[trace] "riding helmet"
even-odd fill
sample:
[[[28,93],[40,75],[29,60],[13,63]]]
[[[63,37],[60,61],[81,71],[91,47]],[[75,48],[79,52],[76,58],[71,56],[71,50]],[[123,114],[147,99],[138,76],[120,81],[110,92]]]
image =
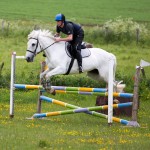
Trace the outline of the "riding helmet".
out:
[[[65,16],[62,14],[57,14],[55,18],[55,21],[65,21]]]

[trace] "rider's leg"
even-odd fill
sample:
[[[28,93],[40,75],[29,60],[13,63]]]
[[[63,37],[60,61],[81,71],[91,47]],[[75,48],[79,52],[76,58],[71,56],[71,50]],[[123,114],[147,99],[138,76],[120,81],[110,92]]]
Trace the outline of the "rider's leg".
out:
[[[80,35],[82,36],[78,36],[75,38],[74,39],[72,42],[72,47],[76,57],[78,63],[79,69],[79,73],[82,73],[83,71],[82,66],[82,62],[81,49],[81,44],[83,40],[84,36],[85,35]]]
[[[75,42],[74,44],[72,44],[73,49],[75,57],[77,60],[78,65],[79,69],[79,73],[82,73],[83,72],[82,67],[82,61],[81,50],[77,45]]]

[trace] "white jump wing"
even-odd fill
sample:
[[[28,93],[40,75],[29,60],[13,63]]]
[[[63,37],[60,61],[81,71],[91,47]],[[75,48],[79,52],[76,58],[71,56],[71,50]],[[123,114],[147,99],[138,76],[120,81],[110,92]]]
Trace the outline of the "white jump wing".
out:
[[[142,67],[150,66],[150,63],[145,61],[141,59],[140,64],[141,68]]]

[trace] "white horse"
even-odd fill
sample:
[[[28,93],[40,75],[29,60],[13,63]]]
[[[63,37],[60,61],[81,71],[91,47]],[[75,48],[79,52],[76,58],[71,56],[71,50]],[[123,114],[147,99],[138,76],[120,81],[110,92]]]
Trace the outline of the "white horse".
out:
[[[28,41],[27,45],[26,58],[27,62],[33,62],[35,56],[39,53],[43,51],[45,51],[44,52],[46,56],[46,61],[48,68],[49,69],[45,70],[41,75],[40,73],[40,78],[43,78],[45,75],[46,80],[49,80],[52,76],[61,74],[65,74],[67,71],[71,61],[71,57],[69,57],[65,50],[66,46],[65,47],[65,42],[55,42],[54,37],[50,31],[46,30],[33,30],[28,36]],[[114,71],[113,78],[115,82],[116,59],[116,57],[111,53],[99,48],[89,48],[89,50],[91,54],[89,57],[82,58],[83,71],[88,73],[88,76],[96,80],[102,80],[108,83],[109,63],[110,60],[113,60],[114,64],[113,69],[113,73]],[[75,58],[75,60],[72,67],[70,71],[70,74],[74,74],[79,73],[78,68],[77,60]]]

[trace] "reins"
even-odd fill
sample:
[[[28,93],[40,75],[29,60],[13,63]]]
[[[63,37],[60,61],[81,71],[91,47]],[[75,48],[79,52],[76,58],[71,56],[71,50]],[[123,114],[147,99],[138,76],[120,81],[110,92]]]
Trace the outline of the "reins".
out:
[[[38,54],[44,51],[48,48],[55,44],[57,42],[54,42],[48,46],[40,51],[41,52],[36,53]]]

